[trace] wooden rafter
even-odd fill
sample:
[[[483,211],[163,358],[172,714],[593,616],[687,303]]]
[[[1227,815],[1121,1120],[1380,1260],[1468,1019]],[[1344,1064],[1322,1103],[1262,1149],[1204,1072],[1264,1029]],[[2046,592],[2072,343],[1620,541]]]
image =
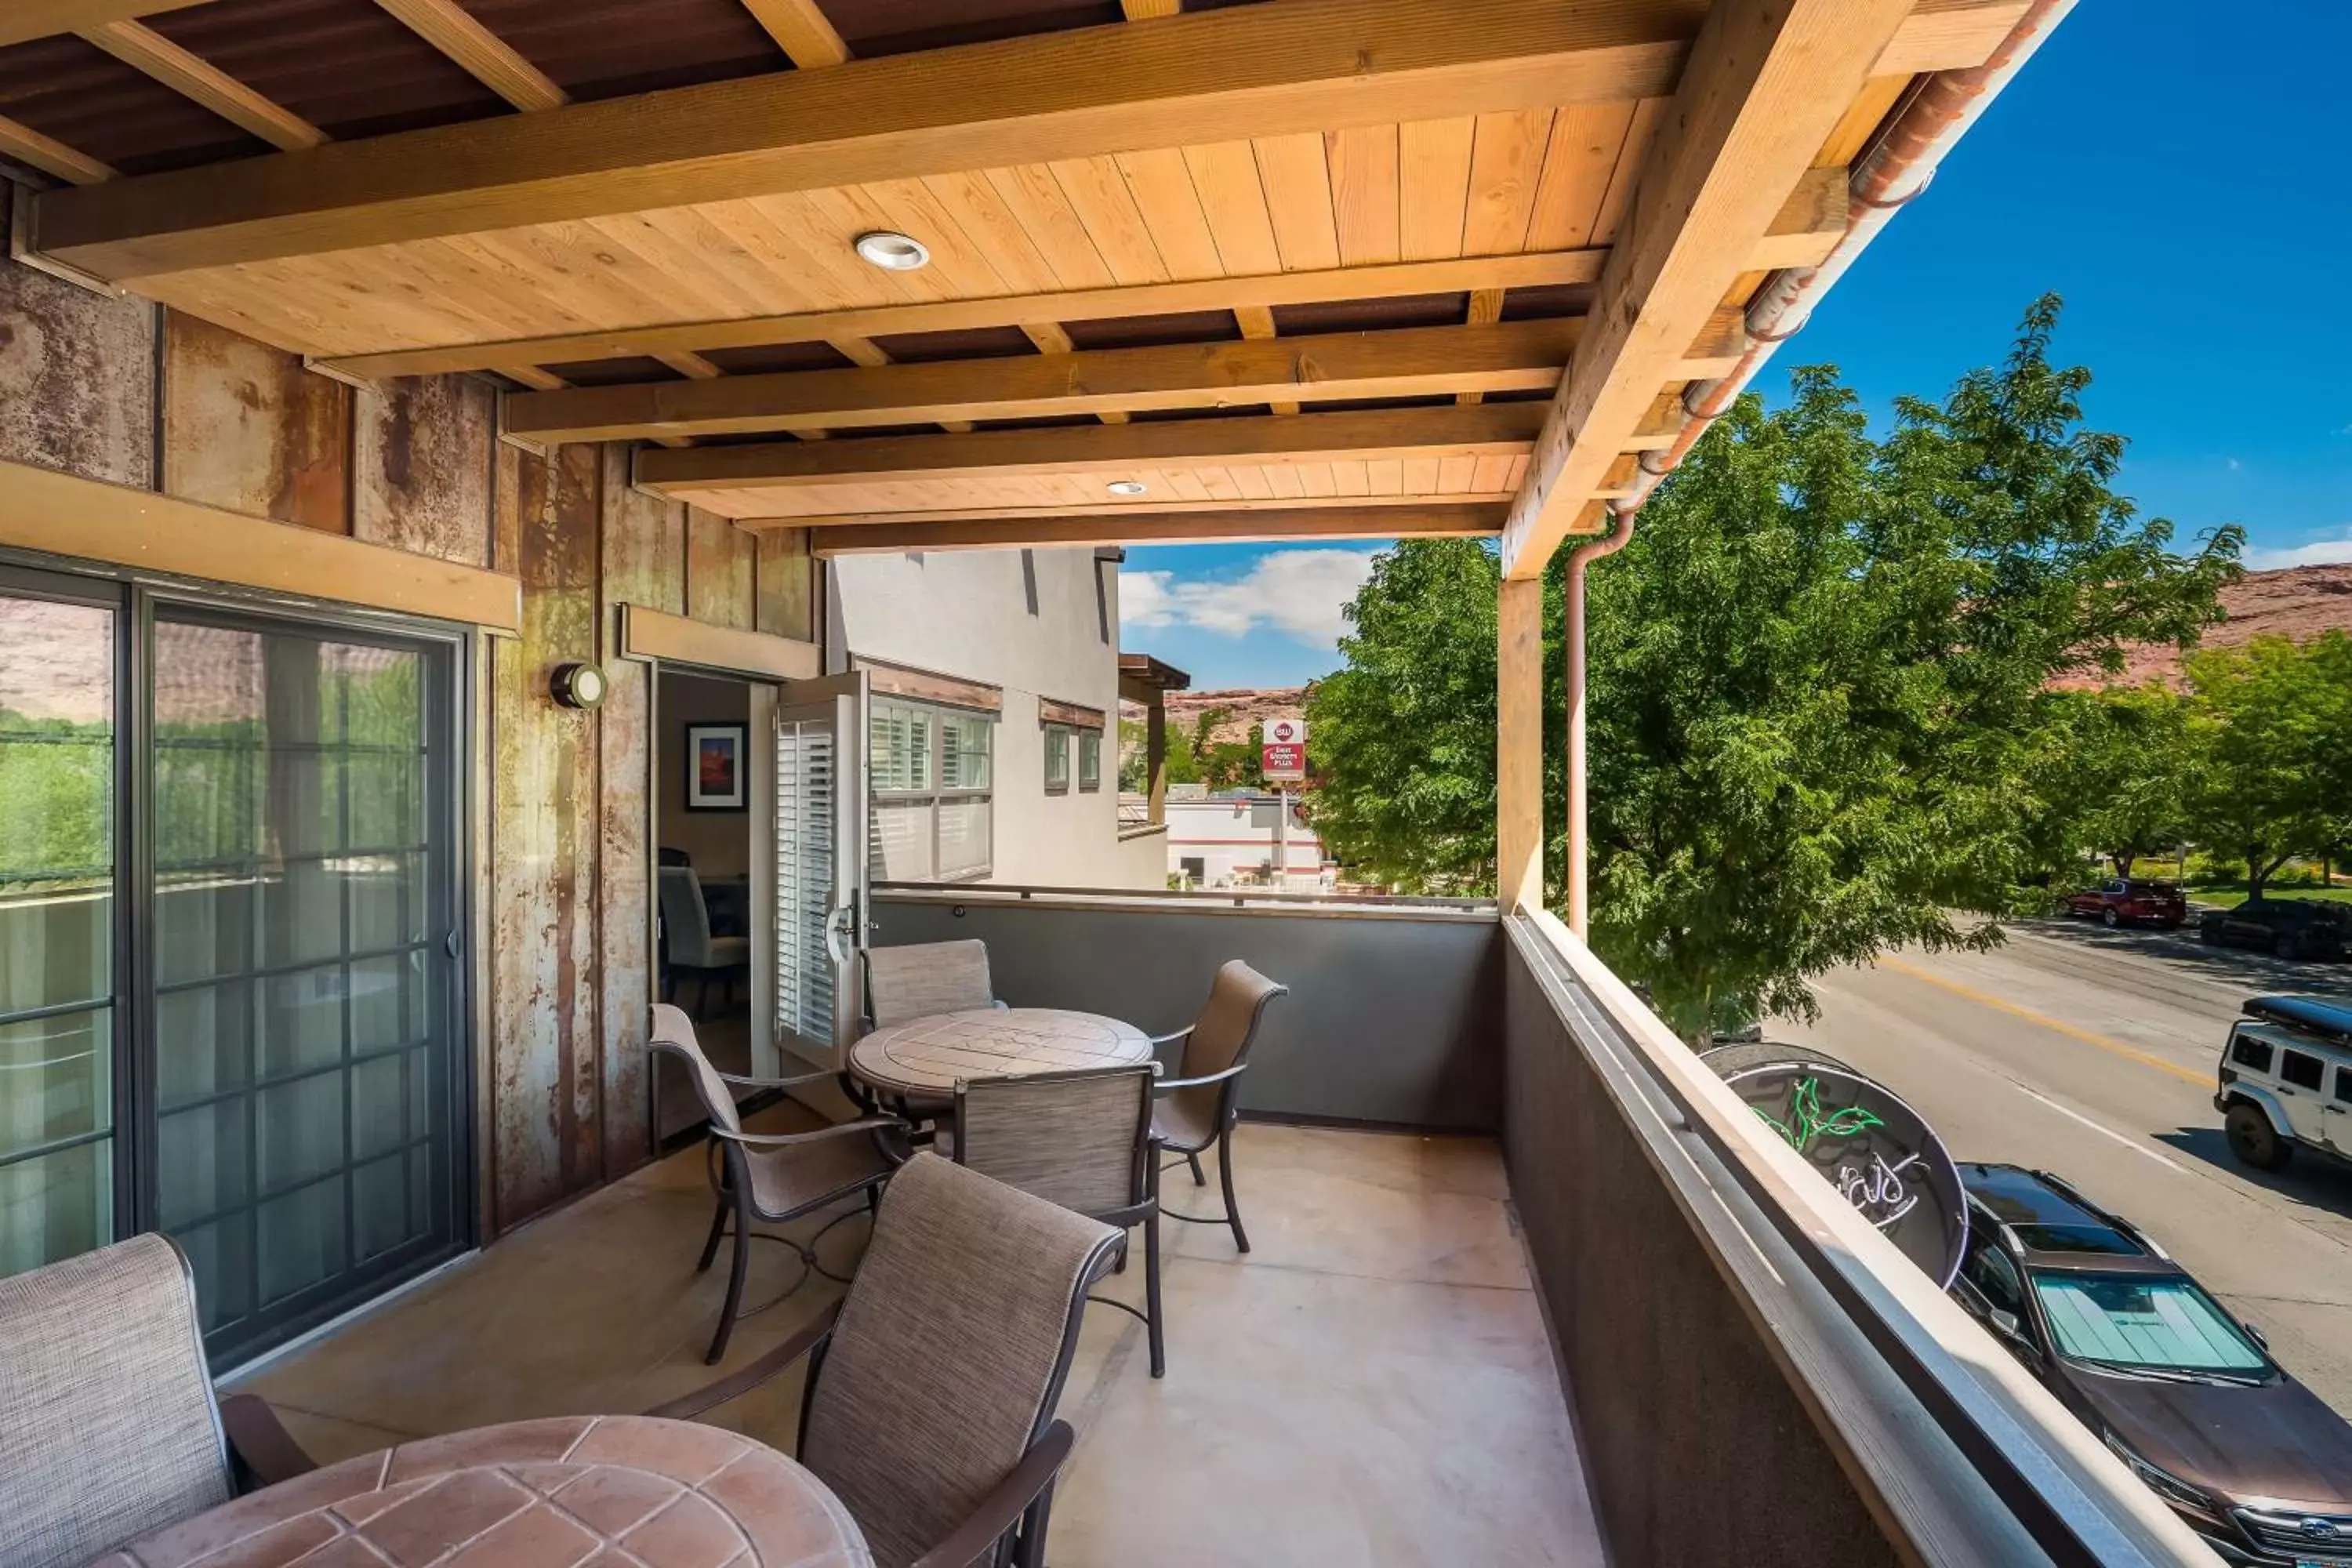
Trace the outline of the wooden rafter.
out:
[[[1692,378],[1682,369],[1695,333],[1700,332],[1913,8],[1909,0],[1717,0],[1700,31],[1675,99],[1645,160],[1636,199],[1601,275],[1589,331],[1559,388],[1505,535],[1505,571],[1514,579],[1538,575],[1668,382]]]
[[[532,440],[562,441],[779,431],[807,426],[831,429],[942,421],[1263,405],[1276,402],[1408,396],[1435,393],[1549,390],[1556,385],[1582,326],[1573,319],[1139,348],[737,376],[710,381],[610,385],[515,395],[506,405],[507,429]]]
[[[82,38],[252,134],[287,152],[317,148],[329,139],[316,126],[138,21],[119,20],[79,30]]]
[[[376,4],[518,110],[535,112],[561,107],[571,100],[560,86],[466,10],[457,0],[376,0]]]
[[[107,164],[12,119],[0,116],[0,156],[11,158],[54,177],[74,184],[92,184],[116,177],[116,170]]]
[[[185,8],[204,0],[12,0],[0,9],[0,47]]]
[[[1507,509],[1499,503],[1457,505],[1426,503],[1371,509],[1353,505],[1257,510],[1145,512],[1131,510],[1106,516],[844,524],[814,530],[811,548],[820,556],[856,553],[1046,546],[1081,546],[1216,541],[1257,542],[1317,539],[1493,536]],[[776,526],[800,526],[798,519]]]
[[[814,0],[741,0],[744,5],[795,66],[803,70],[845,63],[850,54],[840,35]]]
[[[44,195],[37,213],[36,243],[58,260],[114,280],[277,258],[751,196],[1124,152],[1393,123],[1401,102],[1430,119],[1651,98],[1673,88],[1689,47],[1690,6],[1682,0],[1616,0],[1606,5],[1563,6],[1555,0],[1284,0],[1129,26],[1082,29],[723,82],[337,144],[296,163],[256,159]]]
[[[1480,457],[1524,453],[1541,426],[1543,405],[1527,403],[1235,418],[1143,422],[1126,425],[983,431],[965,436],[884,437],[823,444],[766,443],[640,452],[634,482],[657,493],[695,489],[778,492],[857,479],[870,483],[1091,472],[1129,466],[1263,460],[1314,461],[1382,457]]]

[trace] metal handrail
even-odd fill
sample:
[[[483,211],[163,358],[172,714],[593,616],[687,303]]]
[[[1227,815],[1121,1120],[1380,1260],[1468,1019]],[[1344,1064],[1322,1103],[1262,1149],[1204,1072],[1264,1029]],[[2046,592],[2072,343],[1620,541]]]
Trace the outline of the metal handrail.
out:
[[[1097,899],[1202,904],[1289,904],[1315,906],[1441,910],[1462,912],[1494,913],[1499,909],[1493,899],[1450,898],[1424,895],[1348,894],[1246,889],[1183,890],[1147,889],[1114,889],[1000,883],[965,884],[908,880],[878,880],[871,883],[872,891],[955,895],[961,901],[1026,901],[1040,898]]]

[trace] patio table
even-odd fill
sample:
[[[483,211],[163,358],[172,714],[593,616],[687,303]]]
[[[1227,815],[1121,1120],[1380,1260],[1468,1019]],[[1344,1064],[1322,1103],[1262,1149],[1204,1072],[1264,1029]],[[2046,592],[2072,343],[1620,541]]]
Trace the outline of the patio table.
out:
[[[228,1502],[101,1558],[92,1568],[274,1568],[297,1562],[488,1565],[608,1560],[663,1568],[871,1568],[872,1559],[847,1510],[820,1480],[791,1458],[751,1438],[715,1427],[643,1416],[574,1416],[489,1426],[418,1440],[333,1465]]]
[[[856,1078],[875,1089],[908,1100],[934,1100],[951,1099],[958,1080],[1141,1064],[1152,1058],[1152,1046],[1144,1032],[1118,1019],[1078,1011],[1042,1008],[986,1008],[929,1016],[877,1030],[856,1043],[849,1054],[849,1069]]]

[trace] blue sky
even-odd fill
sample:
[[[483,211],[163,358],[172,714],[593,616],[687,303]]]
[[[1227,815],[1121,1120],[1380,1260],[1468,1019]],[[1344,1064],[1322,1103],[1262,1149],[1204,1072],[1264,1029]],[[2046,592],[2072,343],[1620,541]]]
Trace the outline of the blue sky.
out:
[[[2228,521],[2247,526],[2255,566],[2352,558],[2352,375],[2342,370],[2347,253],[2352,253],[2352,101],[2340,78],[2352,55],[2352,6],[2335,0],[2247,0],[2223,8],[2188,0],[2084,0],[1945,163],[1931,192],[1895,217],[1761,377],[1768,397],[1784,389],[1789,365],[1831,361],[1879,412],[1899,393],[1940,394],[1966,369],[1999,358],[2025,304],[2046,289],[2066,297],[2058,355],[2094,368],[2088,419],[2133,440],[2118,488],[2188,537]],[[1374,546],[1335,551],[1272,545],[1134,549],[1123,577],[1124,643],[1191,670],[1198,687],[1294,685],[1336,667],[1337,615]]]

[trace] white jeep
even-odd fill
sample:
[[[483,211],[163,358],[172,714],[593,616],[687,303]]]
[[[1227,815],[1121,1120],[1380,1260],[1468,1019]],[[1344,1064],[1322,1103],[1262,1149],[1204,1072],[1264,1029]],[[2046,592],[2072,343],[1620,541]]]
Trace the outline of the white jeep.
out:
[[[2245,1163],[2267,1170],[2284,1165],[2297,1146],[2352,1161],[2352,1000],[2286,995],[2248,998],[2221,1053],[2214,1104],[2224,1115],[2224,1131],[2232,1152]]]

